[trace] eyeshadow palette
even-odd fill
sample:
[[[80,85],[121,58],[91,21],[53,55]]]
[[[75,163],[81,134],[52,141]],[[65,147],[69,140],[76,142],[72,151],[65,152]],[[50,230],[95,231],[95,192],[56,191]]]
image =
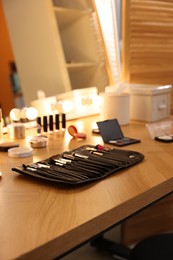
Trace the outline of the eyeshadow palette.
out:
[[[118,146],[123,146],[132,144],[137,143],[141,142],[139,141],[141,140],[129,137],[125,137],[122,131],[118,121],[117,119],[112,119],[110,120],[106,120],[98,122],[97,121],[98,128],[104,142],[104,143],[113,145]]]

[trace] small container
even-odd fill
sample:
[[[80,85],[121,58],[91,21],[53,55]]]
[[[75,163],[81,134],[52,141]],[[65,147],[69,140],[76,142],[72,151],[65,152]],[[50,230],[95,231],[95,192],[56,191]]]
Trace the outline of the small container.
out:
[[[26,129],[24,124],[22,123],[13,123],[9,125],[8,124],[7,130],[8,128],[8,134],[10,139],[24,139],[26,134]]]
[[[130,116],[130,97],[129,93],[123,93],[120,95],[119,95],[112,93],[108,93],[104,92],[106,93],[100,93],[100,119],[101,121],[113,119],[117,119],[120,125],[125,125],[129,124]]]
[[[19,147],[19,144],[15,142],[2,142],[4,143],[0,143],[0,151],[6,152],[10,149],[15,147]]]
[[[10,157],[14,157],[18,158],[16,157],[20,158],[29,157],[33,155],[33,150],[32,148],[22,147],[18,147],[16,148],[12,148],[8,150],[8,156]]]
[[[70,125],[68,128],[68,133],[75,138],[79,138],[84,139],[86,138],[86,134],[84,133],[79,133],[77,129],[74,125]]]
[[[30,144],[32,148],[43,148],[47,146],[48,140],[46,137],[38,136],[33,137],[30,141]]]

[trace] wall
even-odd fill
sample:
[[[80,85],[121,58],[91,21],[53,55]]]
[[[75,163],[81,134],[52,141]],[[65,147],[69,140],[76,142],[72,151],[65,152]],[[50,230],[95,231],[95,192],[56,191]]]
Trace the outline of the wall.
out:
[[[0,104],[2,107],[4,116],[8,116],[10,111],[14,106],[13,96],[9,77],[9,61],[15,60],[14,59],[14,57],[10,43],[10,41],[6,25],[5,18],[2,5],[2,1],[0,0],[0,30],[1,34],[0,47],[0,74]]]
[[[15,58],[17,69],[19,76],[23,94],[26,105],[29,106],[31,101],[37,99],[37,90],[43,90],[47,96],[52,96],[71,90],[70,84],[67,71],[65,67],[65,62],[61,44],[61,40],[60,36],[57,32],[57,24],[52,7],[51,1],[47,0],[14,0],[1,0],[3,6],[12,47]]]

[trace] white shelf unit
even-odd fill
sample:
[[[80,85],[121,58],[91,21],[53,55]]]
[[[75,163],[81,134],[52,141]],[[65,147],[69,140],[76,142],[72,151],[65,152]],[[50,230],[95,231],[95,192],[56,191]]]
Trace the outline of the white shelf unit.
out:
[[[86,88],[96,86],[99,92],[104,91],[105,87],[110,84],[111,73],[106,51],[96,11],[94,7],[93,1],[87,0],[24,0],[17,0],[13,1],[9,0],[3,0],[3,5],[16,62],[23,92],[26,105],[29,105],[31,101],[37,99],[37,90],[43,90],[47,97],[52,96],[75,89]]]
[[[84,5],[81,0],[75,1],[53,1],[54,10],[56,17],[57,21],[57,25],[61,40],[67,68],[72,90],[74,89],[96,86],[100,91],[104,90],[105,86],[109,84],[109,80],[107,71],[106,56],[105,49],[100,27],[97,15],[91,2],[92,1],[87,1]]]
[[[121,71],[120,52],[120,42],[118,32],[118,21],[116,11],[116,7],[118,7],[118,2],[114,2],[118,0],[95,0],[95,3],[99,17],[100,22],[103,34],[104,41],[106,46],[108,57],[115,84],[116,83],[121,81]]]

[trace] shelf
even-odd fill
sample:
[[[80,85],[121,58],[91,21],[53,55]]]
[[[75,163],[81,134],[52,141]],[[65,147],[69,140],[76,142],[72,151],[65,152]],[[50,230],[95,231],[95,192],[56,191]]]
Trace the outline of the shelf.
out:
[[[103,61],[104,57],[104,53],[101,43],[102,45],[101,39],[96,26],[97,26],[93,17],[93,15],[85,15],[80,17],[80,19],[78,19],[71,21],[68,25],[66,21],[66,27],[64,23],[65,18],[63,18],[63,21],[60,19],[57,20],[62,45],[64,52],[65,59],[67,63],[71,61],[75,62],[76,63],[97,63],[97,64]]]
[[[77,20],[78,20],[85,15],[90,15],[92,13],[92,9],[89,9],[85,11],[83,11],[75,9],[71,9],[59,7],[55,7],[53,8],[58,22],[58,26],[61,27],[69,26]]]
[[[77,89],[85,87],[96,86],[102,90],[103,90],[106,85],[109,85],[109,78],[107,72],[107,68],[106,59],[104,51],[104,47],[103,39],[101,34],[101,30],[96,12],[93,5],[92,6],[91,1],[85,1],[79,0],[71,1],[65,0],[56,1],[54,0],[54,5],[53,9],[56,17],[57,25],[60,37],[64,55],[66,62],[66,66],[72,89]]]
[[[56,16],[58,20],[58,24],[60,27],[69,25],[76,20],[78,20],[83,14],[83,12],[79,10],[73,9],[62,8],[58,7],[55,7],[53,8]]]
[[[105,65],[101,65],[97,66],[87,66],[82,69],[82,67],[80,68],[70,69],[68,70],[69,74],[70,81],[71,83],[72,89],[78,89],[83,88],[97,86],[99,90],[104,89],[107,84],[108,86],[108,81],[107,76],[105,72]]]
[[[53,5],[57,7],[62,7],[70,9],[75,9],[73,8],[80,10],[85,10],[89,8],[90,8],[91,4],[91,1],[89,0],[81,0],[83,1],[79,0],[52,0]]]
[[[93,67],[98,66],[98,64],[96,63],[91,62],[85,63],[87,62],[83,62],[79,63],[70,63],[65,66],[69,69],[77,69],[81,68],[84,69],[82,68]]]

